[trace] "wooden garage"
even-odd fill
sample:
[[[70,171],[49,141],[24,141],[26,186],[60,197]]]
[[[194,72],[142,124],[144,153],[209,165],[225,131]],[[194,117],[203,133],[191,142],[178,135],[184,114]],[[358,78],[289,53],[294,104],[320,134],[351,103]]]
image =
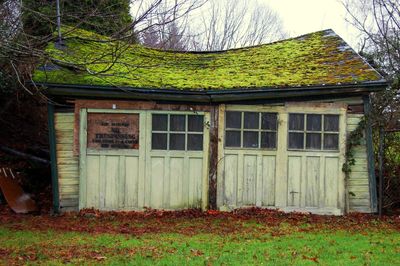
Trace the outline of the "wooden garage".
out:
[[[215,52],[176,52],[156,50],[109,39],[86,31],[74,30],[65,35],[65,46],[60,49],[51,43],[47,48],[49,58],[44,59],[34,76],[36,86],[42,87],[49,99],[49,130],[52,154],[54,209],[63,211],[93,208],[104,210],[182,209],[193,208],[229,210],[251,206],[326,214],[341,214],[352,211],[376,212],[376,191],[371,128],[368,123],[369,93],[386,88],[386,81],[338,36],[331,29],[265,45]],[[363,132],[357,145],[349,148],[348,142],[354,130]]]

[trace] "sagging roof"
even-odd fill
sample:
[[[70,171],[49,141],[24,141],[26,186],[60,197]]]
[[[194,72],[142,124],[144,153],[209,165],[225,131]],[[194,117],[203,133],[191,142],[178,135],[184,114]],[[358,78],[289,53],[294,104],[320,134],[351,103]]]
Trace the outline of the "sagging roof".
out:
[[[329,29],[293,38],[257,46],[216,52],[184,52],[166,51],[148,48],[138,44],[128,44],[122,41],[112,41],[107,37],[102,36],[83,30],[70,30],[64,34],[65,47],[58,49],[54,43],[50,43],[46,49],[48,57],[41,67],[36,70],[33,78],[35,82],[43,84],[63,84],[139,88],[207,91],[246,90],[265,88],[271,89],[322,86],[332,87],[355,84],[384,83],[383,78],[334,32]]]

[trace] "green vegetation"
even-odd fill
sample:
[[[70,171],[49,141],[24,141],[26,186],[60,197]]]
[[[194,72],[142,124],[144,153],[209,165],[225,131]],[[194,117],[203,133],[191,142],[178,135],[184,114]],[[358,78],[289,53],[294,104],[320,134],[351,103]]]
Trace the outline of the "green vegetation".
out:
[[[325,265],[346,265],[353,264],[392,265],[400,262],[400,232],[383,231],[377,232],[365,232],[349,234],[343,231],[329,232],[296,233],[280,236],[271,236],[271,234],[261,234],[256,237],[250,234],[226,235],[228,236],[209,234],[186,235],[163,233],[159,234],[153,233],[140,236],[116,234],[94,234],[71,232],[60,232],[14,231],[0,227],[0,236],[2,240],[0,264],[7,264],[13,261],[18,262],[28,262],[32,264],[58,264],[69,263],[76,264],[100,262],[116,265],[124,264],[149,265],[203,265],[209,263],[213,265],[243,265],[254,264],[285,265],[292,264],[311,265],[319,262]],[[258,228],[252,224],[252,228]]]
[[[203,212],[192,210],[179,212],[147,211],[142,213],[132,212],[113,212],[103,213],[91,210],[59,216],[25,216],[10,214],[0,214],[0,265],[21,264],[44,264],[49,265],[68,264],[96,264],[103,263],[109,265],[133,264],[138,265],[290,265],[311,265],[318,263],[325,265],[391,265],[398,264],[400,260],[400,219],[396,217],[385,217],[378,219],[372,215],[356,214],[345,216],[328,216],[308,215],[296,213],[286,214],[276,211],[254,208],[239,210],[229,213],[215,211]]]
[[[347,181],[350,177],[351,171],[351,167],[355,165],[356,159],[354,156],[354,148],[361,144],[364,139],[365,139],[364,134],[366,127],[366,120],[369,119],[364,116],[360,121],[357,126],[357,128],[352,131],[347,137],[346,141],[346,145],[345,162],[342,167],[342,170],[345,174],[346,179]]]
[[[34,76],[35,82],[52,83],[122,86],[153,88],[196,89],[198,90],[248,88],[305,86],[309,85],[357,83],[380,80],[380,76],[371,68],[331,30],[322,31],[287,40],[259,46],[218,52],[199,53],[191,52],[169,52],[146,48],[140,45],[131,45],[121,41],[112,41],[108,38],[83,30],[70,30],[66,29],[67,47],[61,50],[55,48],[51,42],[46,50],[48,57],[43,64],[60,66],[59,70],[36,70]]]

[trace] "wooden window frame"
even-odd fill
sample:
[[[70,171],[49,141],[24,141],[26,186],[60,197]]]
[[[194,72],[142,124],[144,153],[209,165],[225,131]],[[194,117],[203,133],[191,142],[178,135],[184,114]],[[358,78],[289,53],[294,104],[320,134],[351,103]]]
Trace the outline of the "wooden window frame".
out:
[[[232,149],[255,150],[265,150],[276,151],[278,147],[278,142],[279,120],[279,113],[271,111],[259,111],[253,110],[255,111],[245,110],[225,110],[224,119],[225,117],[224,124],[224,145],[223,143],[225,149]],[[258,129],[250,129],[244,128],[244,113],[258,113]],[[241,119],[241,125],[240,129],[238,128],[227,128],[227,117],[226,112],[239,112]],[[244,137],[244,131],[249,132],[258,132],[258,147],[243,147]],[[262,114],[276,114],[276,130],[266,129],[262,129]],[[269,133],[275,133],[275,148],[269,148],[261,147],[261,135],[266,132]],[[226,143],[227,139],[226,134],[227,131],[233,131],[240,132],[240,146],[235,147],[233,146],[227,146]]]
[[[331,152],[340,152],[340,130],[341,132],[340,123],[340,114],[323,113],[317,112],[319,113],[297,112],[288,112],[287,135],[287,151],[308,151]],[[307,130],[307,115],[321,115],[321,130],[317,131],[311,131]],[[324,123],[326,115],[334,115],[338,117],[338,131],[325,131]],[[303,115],[304,119],[303,124],[303,130],[292,130],[288,127],[290,127],[290,114]],[[290,148],[289,143],[290,133],[303,133],[303,148]],[[321,138],[320,149],[311,148],[307,148],[307,134],[320,134]],[[337,135],[338,139],[338,144],[336,149],[324,149],[325,134],[333,134]]]
[[[188,150],[188,134],[198,135],[202,135],[204,143],[204,125],[206,117],[203,113],[195,113],[195,114],[184,112],[185,113],[173,112],[152,112],[150,118],[151,116],[150,126],[151,128],[150,133],[151,131],[150,141],[152,137],[153,133],[163,134],[167,134],[167,149],[153,149],[153,145],[151,140],[150,146],[151,151],[158,151],[191,152],[203,152],[204,148],[204,144],[202,143],[202,150]],[[185,116],[185,131],[170,131],[170,119],[171,115],[180,115]],[[170,134],[185,134],[185,149],[182,150],[170,149]],[[203,116],[203,129],[201,132],[193,131],[189,131],[188,126],[188,116]],[[167,130],[153,130],[152,125],[152,121],[153,115],[167,115]]]

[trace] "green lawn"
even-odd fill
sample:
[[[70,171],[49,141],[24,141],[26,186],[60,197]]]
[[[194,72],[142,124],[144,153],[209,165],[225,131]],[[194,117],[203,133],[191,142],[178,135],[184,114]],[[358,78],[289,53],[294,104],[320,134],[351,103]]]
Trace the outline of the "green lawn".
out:
[[[175,217],[121,217],[117,216],[93,217],[72,216],[58,217],[41,217],[17,216],[0,220],[0,265],[19,264],[47,264],[54,265],[66,263],[75,264],[103,264],[119,265],[124,264],[147,265],[255,265],[285,265],[289,264],[310,265],[316,264],[329,265],[400,265],[400,232],[398,228],[398,220],[387,220],[351,218],[317,218],[284,216],[271,222],[269,217],[246,218],[233,216]]]

